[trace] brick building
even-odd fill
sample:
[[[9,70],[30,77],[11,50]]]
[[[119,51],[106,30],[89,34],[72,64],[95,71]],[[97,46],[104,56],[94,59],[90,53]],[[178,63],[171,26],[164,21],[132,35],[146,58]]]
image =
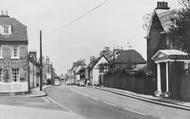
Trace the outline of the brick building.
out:
[[[28,46],[27,29],[25,25],[24,25],[14,18],[8,16],[7,12],[6,14],[2,14],[0,17],[0,92],[23,92],[28,91]]]
[[[150,73],[154,82],[150,85],[154,85],[153,88],[154,91],[156,96],[160,96],[169,97],[173,98],[178,99],[190,100],[190,91],[189,84],[190,86],[189,76],[190,78],[189,69],[190,69],[188,65],[190,57],[189,54],[183,51],[178,47],[174,47],[174,43],[172,37],[171,30],[170,28],[175,25],[175,23],[171,21],[176,17],[176,10],[170,10],[168,6],[168,3],[163,1],[164,2],[157,2],[157,7],[154,9],[148,30],[146,38],[147,40],[147,60],[149,73]]]

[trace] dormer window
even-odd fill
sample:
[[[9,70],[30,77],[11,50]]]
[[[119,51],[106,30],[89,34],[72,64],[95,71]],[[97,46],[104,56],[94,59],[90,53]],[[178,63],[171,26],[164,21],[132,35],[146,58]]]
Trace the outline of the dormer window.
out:
[[[1,31],[0,31],[2,35],[10,35],[11,33],[11,25],[1,25],[0,28]]]

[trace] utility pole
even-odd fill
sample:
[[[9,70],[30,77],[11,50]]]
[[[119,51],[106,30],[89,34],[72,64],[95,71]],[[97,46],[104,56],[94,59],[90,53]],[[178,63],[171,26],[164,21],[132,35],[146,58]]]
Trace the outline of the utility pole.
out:
[[[51,73],[52,85],[55,85],[54,76],[54,70],[53,72],[54,68],[53,70],[53,64],[51,62]]]
[[[43,70],[42,57],[42,31],[40,29],[40,91],[42,91],[42,86],[43,74]]]
[[[30,56],[28,53],[28,92],[30,93],[31,92],[30,87],[30,62],[29,64],[30,60],[29,62],[30,58],[29,60]]]

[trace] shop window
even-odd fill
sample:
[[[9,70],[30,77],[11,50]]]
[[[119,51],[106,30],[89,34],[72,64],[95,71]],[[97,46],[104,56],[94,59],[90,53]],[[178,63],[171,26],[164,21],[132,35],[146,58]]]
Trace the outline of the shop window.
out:
[[[14,82],[20,81],[19,80],[19,69],[17,67],[16,69],[12,69],[12,77]]]

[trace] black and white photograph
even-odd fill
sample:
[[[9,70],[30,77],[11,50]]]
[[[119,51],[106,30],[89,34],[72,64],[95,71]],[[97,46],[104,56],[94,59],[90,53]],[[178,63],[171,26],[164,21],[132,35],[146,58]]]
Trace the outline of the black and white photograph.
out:
[[[190,119],[190,0],[0,0],[0,105],[0,119]]]

